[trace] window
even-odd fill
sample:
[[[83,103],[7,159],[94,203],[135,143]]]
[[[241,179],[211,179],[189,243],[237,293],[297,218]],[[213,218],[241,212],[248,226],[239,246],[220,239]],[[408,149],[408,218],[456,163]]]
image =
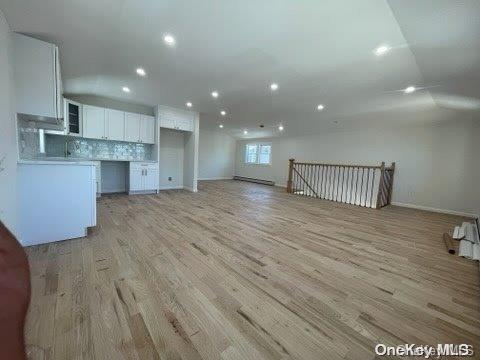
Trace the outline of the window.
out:
[[[247,144],[245,150],[245,163],[250,164],[268,165],[271,164],[271,144],[265,143],[257,143],[255,144]]]

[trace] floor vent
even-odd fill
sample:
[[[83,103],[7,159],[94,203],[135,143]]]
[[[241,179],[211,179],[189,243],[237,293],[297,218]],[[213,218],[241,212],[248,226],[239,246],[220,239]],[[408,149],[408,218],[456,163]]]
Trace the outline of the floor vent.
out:
[[[272,181],[265,180],[252,178],[238,176],[234,176],[233,179],[236,180],[250,182],[266,185],[273,186],[276,184]]]

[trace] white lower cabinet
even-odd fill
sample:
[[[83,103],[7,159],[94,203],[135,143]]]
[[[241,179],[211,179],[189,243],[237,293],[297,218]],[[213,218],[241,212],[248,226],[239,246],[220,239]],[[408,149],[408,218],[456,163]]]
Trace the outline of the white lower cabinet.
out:
[[[157,163],[151,163],[131,162],[129,172],[129,193],[139,193],[154,192],[158,190],[159,184],[159,168]]]
[[[101,176],[101,162],[99,161],[95,161],[94,163],[95,167],[96,181],[96,196],[97,198],[101,196],[101,181],[102,183]]]

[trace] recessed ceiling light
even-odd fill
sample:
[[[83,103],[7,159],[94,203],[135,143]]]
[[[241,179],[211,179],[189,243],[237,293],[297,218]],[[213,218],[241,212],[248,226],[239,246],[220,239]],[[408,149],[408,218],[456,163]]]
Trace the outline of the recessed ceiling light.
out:
[[[194,105],[190,102],[187,102],[186,105],[187,107],[191,107]]]
[[[404,93],[408,94],[411,93],[412,93],[417,90],[416,89],[414,86],[408,86],[408,87],[404,89]]]
[[[384,55],[388,52],[389,52],[391,48],[390,47],[386,45],[384,45],[377,47],[374,51],[375,55],[380,56]]]
[[[284,128],[281,124],[278,128],[279,131],[283,131],[284,129]]]
[[[245,130],[243,132],[244,135],[248,134],[248,132],[249,131]]]
[[[167,33],[164,37],[164,40],[166,44],[171,45],[171,46],[175,44],[175,39],[172,35],[168,34]]]
[[[270,87],[272,91],[276,91],[278,88],[279,87],[278,84],[274,83],[273,82],[270,86]]]
[[[226,116],[226,111],[223,110],[220,112],[222,116]]]
[[[217,98],[218,98],[219,94],[217,91],[212,91],[211,94],[212,97]]]
[[[224,126],[225,125],[221,124],[220,123],[219,128],[223,128]]]
[[[321,104],[320,103],[317,107],[317,110],[322,111],[320,110],[324,110],[325,106]]]
[[[142,68],[137,68],[136,71],[138,75],[144,77],[142,76],[146,76],[146,73],[144,69]]]
[[[127,87],[126,86],[122,87],[122,90],[127,93],[131,92],[129,91],[131,90]]]

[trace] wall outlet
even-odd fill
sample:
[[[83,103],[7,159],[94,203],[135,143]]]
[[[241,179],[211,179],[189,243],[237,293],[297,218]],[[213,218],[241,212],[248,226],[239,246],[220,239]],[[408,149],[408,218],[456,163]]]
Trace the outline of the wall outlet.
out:
[[[172,181],[172,177],[168,177],[168,181]]]

